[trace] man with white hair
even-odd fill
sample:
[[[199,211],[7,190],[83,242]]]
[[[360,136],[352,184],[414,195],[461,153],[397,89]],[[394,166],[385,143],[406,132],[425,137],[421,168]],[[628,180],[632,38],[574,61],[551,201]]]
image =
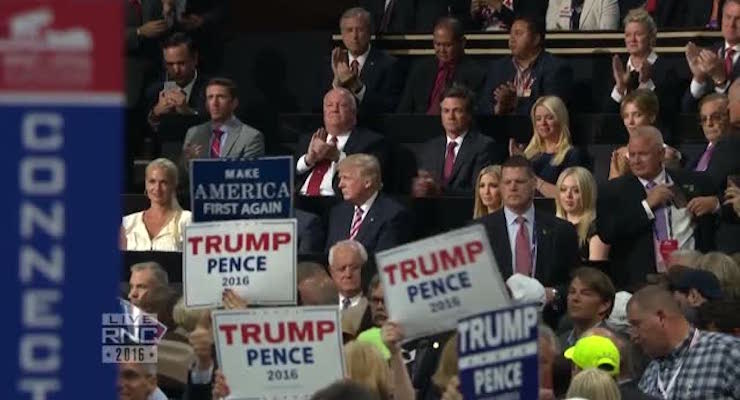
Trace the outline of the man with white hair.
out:
[[[168,398],[157,385],[157,377],[156,364],[150,363],[123,363],[118,365],[118,372],[117,387],[119,400],[165,400]]]
[[[368,255],[364,247],[360,242],[351,239],[341,241],[333,245],[329,251],[329,273],[339,293],[339,304],[340,310],[344,311],[353,307],[357,307],[363,309],[361,322],[357,331],[359,332],[365,329],[372,327],[372,317],[368,302],[362,291],[362,272],[368,260]]]
[[[159,263],[153,261],[134,264],[130,268],[131,273],[129,281],[130,288],[128,298],[131,303],[147,312],[156,312],[153,310],[147,310],[146,307],[151,297],[154,297],[154,292],[166,289],[168,285],[168,278],[167,273]]]
[[[645,282],[648,273],[665,272],[671,253],[679,249],[694,249],[706,251],[712,247],[713,237],[713,214],[709,213],[699,216],[691,211],[690,205],[693,198],[710,195],[714,190],[709,179],[693,171],[667,170],[664,164],[665,155],[661,133],[654,126],[639,127],[628,143],[630,174],[608,181],[599,191],[597,206],[597,230],[600,238],[606,243],[611,245],[611,276],[618,290],[632,288]]]

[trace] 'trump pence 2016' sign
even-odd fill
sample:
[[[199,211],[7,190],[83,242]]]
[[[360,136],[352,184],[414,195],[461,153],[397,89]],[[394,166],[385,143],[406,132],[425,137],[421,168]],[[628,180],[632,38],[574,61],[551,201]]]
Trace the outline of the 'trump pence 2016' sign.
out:
[[[275,398],[308,399],[315,391],[343,378],[344,368],[339,312],[337,306],[299,307],[264,308],[234,311],[217,311],[213,313],[213,327],[219,364],[226,377],[231,392],[230,399],[244,399]]]
[[[460,390],[464,398],[473,400],[486,398],[528,400],[536,400],[538,396],[538,307],[533,305],[524,305],[485,313],[461,319],[458,325],[458,338]]]
[[[277,305],[282,304],[296,304],[296,219],[277,220],[230,221],[207,223],[194,223],[186,228],[183,249],[183,278],[185,303],[187,307],[208,307],[221,304],[223,289],[230,288],[253,304]]]
[[[390,319],[402,325],[409,339],[455,329],[458,318],[488,310],[509,305],[508,295],[501,278],[484,229],[481,225],[475,225],[377,253],[376,258],[381,280],[385,290],[385,302]]]
[[[193,220],[197,222],[225,220],[280,218],[292,218],[292,196],[294,164],[291,156],[269,157],[250,160],[193,160],[191,167],[191,209],[193,213]]]

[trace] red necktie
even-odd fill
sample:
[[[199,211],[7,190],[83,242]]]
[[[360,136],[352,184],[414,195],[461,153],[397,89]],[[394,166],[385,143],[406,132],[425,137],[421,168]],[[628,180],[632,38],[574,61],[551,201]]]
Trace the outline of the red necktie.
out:
[[[349,239],[354,239],[359,231],[361,225],[363,220],[362,216],[364,212],[361,207],[356,206],[354,215],[350,231]]]
[[[657,6],[658,0],[647,0],[645,7],[645,9],[648,13],[652,13],[656,11],[657,10]]]
[[[726,77],[727,80],[731,82],[732,81],[731,77],[733,68],[733,58],[736,52],[734,48],[728,48],[725,52],[725,61],[724,66]]]
[[[359,63],[355,58],[350,64],[350,68],[354,75],[359,76]]]
[[[129,0],[129,2],[134,8],[140,22],[143,20],[142,7],[140,0]]]
[[[526,218],[519,216],[515,219],[519,225],[519,229],[515,241],[515,250],[516,272],[527,276],[531,276],[532,266],[532,254],[530,246],[530,240],[528,230],[526,224]]]
[[[320,187],[324,177],[331,165],[331,160],[322,160],[315,165],[311,173],[306,191],[306,195],[311,196],[320,196]],[[337,136],[332,136],[329,142],[329,145],[336,146],[337,142]]]
[[[387,32],[390,21],[395,0],[390,0],[389,4],[385,7],[383,15],[379,29],[379,32]]]
[[[455,159],[455,155],[454,151],[458,143],[452,140],[447,146],[443,175],[444,184],[447,185],[452,176],[454,165]]]
[[[213,134],[210,151],[210,158],[220,158],[221,154],[221,138],[224,132],[217,128],[212,130]]]
[[[437,75],[435,81],[429,100],[428,108],[426,114],[429,115],[440,115],[440,103],[442,99],[442,95],[449,81],[452,77],[454,68],[454,64],[450,63],[443,63],[438,66]]]

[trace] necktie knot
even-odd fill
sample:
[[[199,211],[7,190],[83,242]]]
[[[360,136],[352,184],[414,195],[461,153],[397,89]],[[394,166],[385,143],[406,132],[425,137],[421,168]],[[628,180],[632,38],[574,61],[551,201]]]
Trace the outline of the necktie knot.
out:
[[[452,141],[448,143],[447,147],[447,151],[450,152],[454,152],[454,150],[457,146],[457,142],[453,141]]]
[[[521,225],[522,224],[527,222],[527,221],[526,217],[520,215],[516,217],[516,222]]]
[[[362,216],[364,212],[362,208],[358,206],[356,206],[355,209],[355,216],[360,217]]]
[[[343,310],[349,308],[351,305],[351,301],[349,298],[345,297],[342,301],[342,308]]]
[[[733,59],[731,58],[735,55],[736,51],[734,48],[728,48],[726,51],[726,58],[729,59]]]
[[[219,128],[215,128],[217,129],[213,129],[213,133],[215,141],[216,140],[220,140],[222,136],[224,133],[224,131]]]
[[[350,64],[350,68],[356,75],[359,71],[359,63],[356,58],[355,60],[352,60]]]
[[[650,181],[646,184],[646,188],[648,189],[652,189],[657,185],[655,181]]]

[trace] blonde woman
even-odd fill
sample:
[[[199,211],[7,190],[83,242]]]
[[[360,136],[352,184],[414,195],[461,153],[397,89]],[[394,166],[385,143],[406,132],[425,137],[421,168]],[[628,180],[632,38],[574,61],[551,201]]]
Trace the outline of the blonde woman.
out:
[[[699,263],[695,268],[705,270],[713,273],[718,279],[724,295],[731,299],[736,299],[740,300],[740,267],[731,256],[721,252],[713,251],[705,254],[699,259]]]
[[[391,372],[388,365],[385,361],[379,349],[373,343],[353,341],[345,344],[344,349],[348,378],[352,381],[362,385],[378,395],[381,400],[392,400]]]
[[[606,400],[621,400],[621,396],[618,385],[612,377],[605,371],[595,368],[590,368],[582,371],[575,375],[571,381],[570,385],[566,394],[566,398],[577,398]]]
[[[184,227],[192,221],[191,213],[182,209],[179,204],[176,197],[176,190],[178,182],[178,170],[173,162],[164,158],[152,160],[147,166],[145,172],[145,193],[150,201],[150,207],[143,211],[128,215],[123,218],[121,233],[121,248],[126,250],[145,251],[181,251]]]
[[[560,174],[557,182],[558,194],[556,198],[556,216],[572,223],[575,227],[578,234],[581,257],[582,261],[599,261],[608,260],[609,246],[602,241],[596,233],[596,206],[597,188],[593,175],[583,167],[569,167]]]
[[[476,219],[482,217],[495,211],[502,207],[502,200],[501,193],[499,189],[499,185],[501,180],[501,165],[492,165],[482,169],[478,175],[475,187],[474,213],[473,218]]]
[[[528,145],[524,149],[511,138],[509,145],[510,155],[523,154],[532,164],[533,169],[537,177],[537,190],[544,196],[550,198],[556,198],[557,190],[555,184],[560,173],[565,169],[572,166],[581,165],[583,161],[581,154],[571,143],[568,111],[564,103],[558,96],[543,96],[536,101],[531,111],[531,117],[534,133]]]

